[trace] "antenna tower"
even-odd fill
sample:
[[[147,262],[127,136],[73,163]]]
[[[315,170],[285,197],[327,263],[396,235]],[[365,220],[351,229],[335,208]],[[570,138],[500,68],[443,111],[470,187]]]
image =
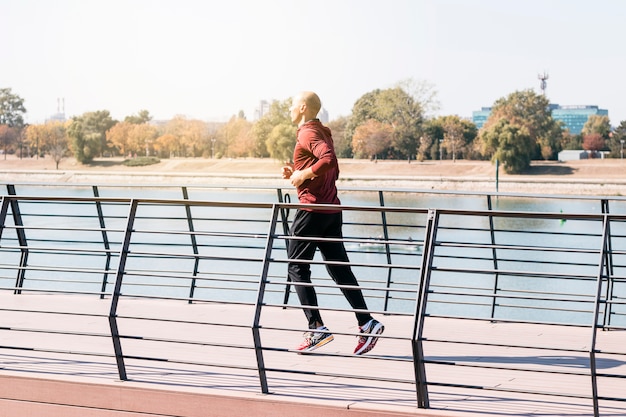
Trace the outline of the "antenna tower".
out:
[[[538,75],[538,79],[541,81],[540,86],[543,95],[545,96],[545,91],[547,87],[547,81],[549,77],[549,76],[544,70],[544,73]]]

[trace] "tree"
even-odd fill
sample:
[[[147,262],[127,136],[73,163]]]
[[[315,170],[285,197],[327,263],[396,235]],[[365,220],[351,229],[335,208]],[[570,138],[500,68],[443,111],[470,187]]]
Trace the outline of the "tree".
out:
[[[620,124],[610,135],[608,143],[608,146],[611,152],[611,157],[623,158],[623,148],[626,143],[626,121],[622,121]]]
[[[500,118],[495,124],[491,124],[488,129],[485,129],[482,134],[483,145],[493,153],[492,160],[496,160],[502,163],[505,172],[512,174],[517,174],[522,172],[530,166],[531,155],[534,151],[534,142],[526,127],[511,123],[507,118]]]
[[[133,126],[130,122],[125,121],[116,124],[109,129],[106,133],[106,139],[108,144],[117,150],[116,154],[120,154],[125,156],[133,151],[130,147],[129,140],[129,133]]]
[[[385,124],[373,119],[371,119],[357,127],[353,136],[353,142],[352,146],[354,150],[355,155],[359,157],[368,157],[371,159],[377,159],[378,157],[384,150],[389,148],[393,133],[393,128],[390,124]]]
[[[590,115],[582,129],[581,134],[584,136],[596,133],[600,135],[603,139],[608,139],[611,131],[611,127],[609,117],[605,115]]]
[[[252,132],[252,123],[248,122],[243,115],[242,111],[237,117],[233,116],[217,133],[217,141],[225,151],[226,155],[230,157],[250,157],[254,155],[255,141]]]
[[[587,150],[592,152],[592,155],[601,150],[605,148],[605,141],[600,133],[591,133],[583,136],[583,149]]]
[[[388,148],[382,151],[380,155],[389,155],[394,158],[403,159],[410,157],[416,150],[423,119],[423,111],[421,103],[407,93],[400,87],[383,90],[377,89],[361,96],[353,106],[352,113],[347,129],[347,136],[354,145],[353,136],[358,126],[364,124],[371,119],[376,120],[381,123],[390,125],[394,130]]]
[[[0,124],[0,140],[3,146],[2,147],[5,160],[7,155],[7,154],[13,151],[13,147],[17,137],[18,137],[18,133],[15,128],[11,127],[7,124]]]
[[[270,105],[269,111],[261,118],[255,122],[252,128],[252,133],[255,139],[254,156],[257,157],[266,157],[270,155],[267,147],[267,142],[271,133],[275,127],[282,124],[287,125],[291,125],[292,124],[289,111],[292,99],[291,98],[283,101],[274,100]]]
[[[60,161],[67,155],[69,146],[66,124],[59,121],[54,121],[38,125],[29,125],[26,129],[25,136],[30,145],[36,148],[35,152],[42,155],[47,154],[51,156],[55,163],[56,169],[58,169]]]
[[[0,88],[0,125],[6,125],[9,127],[18,129],[18,130],[24,126],[24,116],[27,111],[24,106],[24,100],[20,97],[12,92],[11,88]]]
[[[210,152],[211,141],[210,140],[211,136],[208,129],[207,123],[200,120],[188,119],[186,117],[178,115],[168,122],[165,128],[165,133],[170,134],[176,137],[177,149],[170,150],[178,156],[183,157],[189,156],[194,157],[201,156],[205,151]]]
[[[427,134],[425,134],[420,137],[418,146],[416,159],[420,161],[424,161],[429,154],[430,150],[432,146],[433,140],[431,136]]]
[[[349,118],[345,116],[342,116],[329,122],[327,125],[331,130],[336,154],[338,158],[348,158],[353,157],[352,145],[347,138],[347,125],[349,121]]]
[[[124,122],[126,122],[132,124],[142,124],[147,123],[152,120],[152,116],[150,116],[148,111],[146,110],[140,110],[137,115],[126,116],[124,120]]]
[[[170,158],[176,155],[176,150],[180,149],[180,145],[178,137],[171,133],[167,133],[158,137],[155,142],[154,147],[159,156],[165,158]]]
[[[432,126],[438,126],[433,133],[437,133],[442,136],[434,136],[441,141],[441,145],[447,154],[451,156],[451,160],[456,161],[457,157],[466,158],[466,155],[471,152],[472,145],[477,135],[477,129],[473,122],[461,119],[458,115],[450,115],[448,116],[441,116],[428,122]]]
[[[287,162],[291,161],[293,154],[293,150],[295,146],[297,129],[296,126],[290,123],[282,123],[274,126],[267,139],[266,145],[271,157],[279,161]]]
[[[68,128],[68,134],[71,140],[74,155],[79,162],[84,164],[89,163],[96,157],[102,155],[105,151],[112,152],[113,148],[109,148],[107,144],[106,133],[110,128],[114,126],[117,122],[111,118],[109,111],[103,109],[102,111],[88,112],[80,116],[73,117]]]
[[[508,165],[507,172],[514,173],[519,173],[529,166],[532,159],[541,157],[541,155],[553,154],[557,151],[562,135],[562,129],[560,124],[552,118],[548,100],[543,95],[539,95],[531,90],[515,92],[506,97],[496,101],[489,118],[479,133],[483,155],[490,156],[492,160],[497,159],[504,162],[498,155],[505,156]],[[518,144],[513,144],[508,141],[513,137],[517,137],[522,141]],[[506,138],[499,140],[493,136],[500,133],[507,134]],[[505,146],[507,149],[499,149],[498,146]]]

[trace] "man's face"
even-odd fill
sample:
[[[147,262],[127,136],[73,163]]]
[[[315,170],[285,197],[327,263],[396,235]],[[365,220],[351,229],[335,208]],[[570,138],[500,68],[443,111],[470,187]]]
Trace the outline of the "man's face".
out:
[[[301,97],[299,96],[295,96],[292,100],[292,104],[290,108],[289,108],[291,120],[294,124],[298,125],[303,115],[302,111],[302,107],[303,103]]]

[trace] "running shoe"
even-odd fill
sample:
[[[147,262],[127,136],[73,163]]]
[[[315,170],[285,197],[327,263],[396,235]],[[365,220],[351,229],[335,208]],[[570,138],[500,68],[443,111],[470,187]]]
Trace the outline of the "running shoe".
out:
[[[384,328],[383,324],[374,319],[372,319],[364,325],[360,327],[360,332],[361,334],[358,338],[358,343],[353,354],[357,355],[361,355],[366,353],[372,350],[375,346],[378,340],[377,335],[383,334]]]
[[[304,341],[295,349],[301,352],[306,352],[314,350],[332,341],[334,337],[329,331],[327,327],[323,326],[316,329],[316,331],[311,331],[304,333]]]

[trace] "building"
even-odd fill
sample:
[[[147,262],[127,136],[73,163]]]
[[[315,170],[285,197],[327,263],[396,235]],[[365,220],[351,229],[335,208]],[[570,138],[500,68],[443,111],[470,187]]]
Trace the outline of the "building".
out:
[[[566,106],[550,105],[556,107],[552,109],[552,117],[556,120],[562,121],[565,127],[573,134],[580,134],[590,115],[608,116],[608,110],[597,108],[599,107],[594,105],[578,106]]]
[[[561,106],[557,104],[550,104],[550,109],[552,113],[552,117],[556,120],[563,122],[564,128],[568,129],[571,134],[580,134],[590,115],[608,116],[608,110],[602,109],[595,105],[569,105]],[[479,130],[485,124],[491,113],[491,107],[482,107],[480,111],[473,111],[472,120]]]

